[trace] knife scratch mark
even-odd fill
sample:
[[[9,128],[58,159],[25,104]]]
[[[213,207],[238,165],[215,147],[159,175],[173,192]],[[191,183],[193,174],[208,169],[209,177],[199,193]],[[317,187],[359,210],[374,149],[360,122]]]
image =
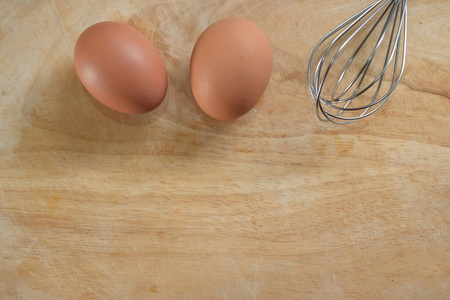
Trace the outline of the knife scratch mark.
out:
[[[258,257],[256,257],[256,259],[254,269],[255,269],[254,276],[254,299],[257,299],[258,292]]]
[[[94,262],[95,265],[101,270],[109,276],[115,285],[116,287],[120,289],[120,287],[116,280],[106,268],[106,266],[102,264],[101,265],[97,263]]]
[[[105,269],[107,268],[103,268],[104,272],[110,277],[116,286],[117,288],[121,288],[120,287],[117,282],[115,278],[112,276],[108,270]]]
[[[101,295],[94,290],[93,288],[88,286],[89,287],[87,287],[90,292],[91,290],[91,292],[99,297],[101,297],[103,299],[107,299],[102,295]]]

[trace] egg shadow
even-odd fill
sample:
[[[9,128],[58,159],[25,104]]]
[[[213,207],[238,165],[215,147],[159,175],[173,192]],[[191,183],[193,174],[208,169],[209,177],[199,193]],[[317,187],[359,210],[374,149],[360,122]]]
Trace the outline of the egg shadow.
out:
[[[166,106],[164,102],[156,109],[149,113],[138,115],[126,115],[110,109],[93,98],[80,82],[75,70],[72,57],[66,55],[57,57],[48,57],[40,67],[34,81],[26,94],[22,108],[22,118],[28,125],[21,139],[28,141],[33,141],[36,146],[49,146],[53,149],[59,149],[79,151],[83,151],[80,141],[93,141],[101,143],[119,143],[136,142],[142,139],[152,140],[152,127],[157,126],[161,127],[161,119],[164,115]],[[43,136],[39,140],[35,139],[36,134]],[[46,136],[56,137],[58,138],[47,138]],[[45,143],[51,143],[51,145],[45,145]]]

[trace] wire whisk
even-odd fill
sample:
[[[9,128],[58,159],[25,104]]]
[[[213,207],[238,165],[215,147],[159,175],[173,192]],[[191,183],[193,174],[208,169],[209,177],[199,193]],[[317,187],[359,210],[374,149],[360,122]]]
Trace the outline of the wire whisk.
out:
[[[311,93],[316,103],[317,116],[324,121],[328,120],[337,124],[348,124],[373,114],[386,102],[399,83],[405,68],[407,37],[407,0],[377,0],[335,28],[321,39],[312,53],[308,68],[308,80]]]

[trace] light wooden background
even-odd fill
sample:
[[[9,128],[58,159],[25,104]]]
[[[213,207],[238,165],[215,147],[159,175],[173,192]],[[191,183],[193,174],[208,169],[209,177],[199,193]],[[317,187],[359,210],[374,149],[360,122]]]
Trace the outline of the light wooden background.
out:
[[[449,22],[450,2],[446,0],[410,1],[409,53],[404,79],[384,108],[372,117],[348,126],[337,126],[317,120],[312,99],[307,88],[306,71],[309,56],[317,40],[342,19],[364,7],[371,1],[326,0],[178,1],[174,0],[96,1],[1,1],[0,11],[0,299],[450,299],[450,181]],[[201,112],[191,96],[188,76],[190,53],[199,34],[214,21],[231,16],[246,17],[263,27],[274,47],[274,69],[270,84],[261,102],[247,116],[232,122],[216,122]],[[89,25],[106,19],[129,23],[145,33],[161,51],[169,73],[169,90],[165,102],[155,111],[138,117],[118,114],[96,102],[80,84],[73,67],[73,48],[79,34]]]

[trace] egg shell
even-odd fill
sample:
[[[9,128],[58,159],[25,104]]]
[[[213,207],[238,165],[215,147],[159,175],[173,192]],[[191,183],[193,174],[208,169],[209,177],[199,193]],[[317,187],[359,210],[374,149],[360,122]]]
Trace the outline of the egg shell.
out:
[[[210,116],[219,120],[229,120],[237,118],[245,114],[255,106],[262,96],[269,82],[272,70],[272,49],[269,41],[264,32],[255,24],[248,20],[241,18],[228,18],[214,23],[203,32],[196,43],[191,56],[190,74],[191,86],[194,97],[201,109]]]
[[[159,52],[146,36],[131,26],[116,22],[102,22],[93,25],[86,29],[77,40],[74,52],[74,59],[76,71],[83,85],[95,98],[107,106],[119,112],[130,114],[139,114],[148,112],[159,106],[164,99],[167,91],[167,74],[163,60]]]

